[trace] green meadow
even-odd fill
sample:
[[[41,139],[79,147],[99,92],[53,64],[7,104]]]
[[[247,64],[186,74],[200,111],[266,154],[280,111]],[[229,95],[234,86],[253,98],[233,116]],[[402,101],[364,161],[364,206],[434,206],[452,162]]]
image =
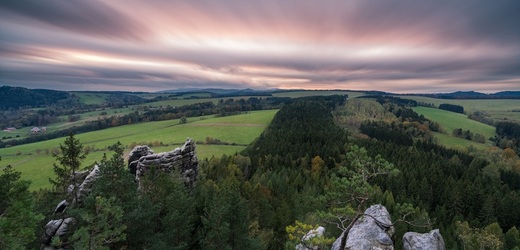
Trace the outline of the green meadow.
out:
[[[464,130],[469,130],[474,133],[478,133],[484,135],[486,139],[495,136],[495,127],[469,119],[466,115],[443,110],[434,108],[422,107],[414,107],[413,110],[419,114],[423,115],[428,119],[439,123],[447,134],[435,133],[435,136],[440,144],[450,147],[465,148],[471,145],[480,149],[488,148],[491,144],[489,141],[485,144],[475,142],[459,138],[452,136],[453,130],[460,128]]]
[[[483,135],[487,138],[494,137],[495,133],[495,127],[469,119],[466,115],[452,112],[444,110],[434,108],[422,107],[414,107],[413,110],[419,114],[423,115],[427,118],[433,121],[439,122],[445,130],[447,134],[451,134],[454,129],[462,128],[464,130],[470,130],[471,132],[478,133]]]
[[[101,159],[104,153],[111,153],[105,148],[119,141],[126,147],[125,154],[129,152],[132,146],[145,144],[150,146],[155,152],[162,152],[171,150],[182,145],[188,136],[198,142],[202,142],[197,145],[197,153],[200,159],[209,158],[215,155],[232,154],[242,151],[246,146],[259,136],[275,115],[278,110],[266,110],[264,111],[256,111],[240,115],[224,117],[217,117],[209,116],[188,118],[187,124],[180,124],[178,120],[159,121],[128,125],[81,134],[75,136],[91,151],[84,162],[84,166],[88,166]],[[0,149],[0,156],[2,157],[1,166],[10,165],[22,173],[22,177],[32,181],[31,189],[35,190],[40,188],[49,187],[48,180],[53,174],[52,166],[55,161],[51,153],[57,150],[60,143],[64,142],[64,137],[41,142]],[[207,136],[233,145],[215,145],[205,144]]]
[[[515,122],[520,123],[520,99],[476,99],[462,100],[442,99],[438,99],[426,97],[416,96],[402,96],[402,98],[410,99],[415,100],[419,102],[429,103],[433,104],[437,107],[441,104],[445,103],[463,106],[466,114],[470,114],[476,111],[483,111],[487,113],[493,119],[498,122],[503,121],[511,121]]]

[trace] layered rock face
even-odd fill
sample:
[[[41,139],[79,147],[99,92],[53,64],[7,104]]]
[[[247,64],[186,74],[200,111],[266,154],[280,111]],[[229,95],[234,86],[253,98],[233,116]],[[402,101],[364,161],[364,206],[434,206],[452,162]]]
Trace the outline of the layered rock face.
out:
[[[374,249],[385,250],[394,250],[393,241],[390,239],[394,232],[394,228],[393,228],[390,215],[385,207],[381,205],[373,205],[364,212],[364,216],[360,217],[348,233],[345,249],[358,250],[370,250]],[[341,241],[342,236],[334,242],[332,249],[339,250]]]
[[[139,159],[144,156],[146,156],[154,154],[154,151],[149,148],[148,146],[144,145],[137,145],[139,146],[135,146],[133,150],[129,153],[128,164],[128,168],[130,172],[131,173],[135,175]]]
[[[84,197],[89,194],[94,182],[100,175],[99,165],[95,165],[93,169],[89,171],[85,171],[77,172],[72,176],[76,183],[82,183],[76,188],[72,185],[68,187],[69,194],[73,194],[72,203],[73,205],[81,202]],[[69,217],[61,219],[52,220],[47,223],[45,227],[44,233],[39,241],[43,244],[42,249],[55,249],[52,247],[50,247],[51,241],[54,236],[59,236],[60,238],[67,235],[70,232],[71,226],[72,228],[76,221],[73,217]],[[54,214],[58,214],[63,213],[70,203],[66,200],[62,200],[55,208]]]
[[[157,168],[169,173],[176,171],[180,173],[186,184],[190,188],[194,186],[198,173],[198,160],[196,154],[196,147],[194,142],[192,139],[188,138],[183,146],[175,149],[169,152],[155,154],[146,146],[136,146],[130,155],[129,160],[129,171],[133,172],[133,166],[135,166],[135,175],[138,182],[143,175],[152,168]],[[131,159],[135,159],[140,156],[138,160],[130,161]]]
[[[348,233],[347,239],[345,247],[341,249],[341,240],[344,236],[345,232],[335,241],[331,249],[333,250],[342,250],[346,249],[353,250],[394,250],[393,242],[391,238],[395,231],[392,225],[391,217],[386,208],[381,205],[373,205],[365,211],[363,216],[358,219]],[[445,250],[445,246],[444,241],[437,228],[429,233],[422,234],[411,232],[406,233],[403,238],[404,250]]]
[[[316,237],[322,237],[325,232],[325,228],[320,226],[315,229],[311,230],[305,235],[303,236],[302,241],[308,241]],[[318,250],[319,248],[320,247],[314,246],[305,246],[301,244],[298,244],[295,249],[298,250]]]
[[[407,232],[403,237],[403,249],[406,250],[445,250],[445,244],[443,238],[438,229],[434,229],[428,233],[421,234],[413,232]]]

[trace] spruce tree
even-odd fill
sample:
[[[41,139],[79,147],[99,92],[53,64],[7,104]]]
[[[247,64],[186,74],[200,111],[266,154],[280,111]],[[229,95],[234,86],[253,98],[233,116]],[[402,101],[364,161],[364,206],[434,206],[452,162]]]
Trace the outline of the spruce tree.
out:
[[[74,177],[73,179],[74,172],[79,170],[81,166],[82,161],[86,158],[87,153],[83,151],[83,144],[76,138],[74,138],[74,134],[70,134],[65,140],[64,144],[60,144],[60,152],[54,156],[59,164],[54,163],[54,171],[57,177],[53,180],[49,179],[50,182],[53,186],[56,191],[66,193],[70,185],[76,190],[77,188],[77,184]]]

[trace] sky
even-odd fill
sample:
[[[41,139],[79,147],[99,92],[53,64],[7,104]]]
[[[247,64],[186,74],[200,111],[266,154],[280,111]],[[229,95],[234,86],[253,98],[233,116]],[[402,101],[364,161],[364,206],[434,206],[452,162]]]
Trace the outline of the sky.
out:
[[[2,0],[0,4],[0,85],[67,90],[88,90],[155,91],[185,88],[268,89],[272,88],[293,89],[336,89],[388,91],[398,93],[422,93],[464,91],[494,92],[520,89],[520,0],[269,0],[255,1],[233,0],[145,0],[112,1],[108,0]]]

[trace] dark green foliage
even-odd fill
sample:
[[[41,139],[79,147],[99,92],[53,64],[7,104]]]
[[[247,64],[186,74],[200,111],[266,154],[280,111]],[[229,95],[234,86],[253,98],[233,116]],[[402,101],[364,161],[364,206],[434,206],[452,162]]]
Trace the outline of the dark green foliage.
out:
[[[56,179],[48,179],[53,186],[56,191],[66,194],[69,186],[73,186],[75,191],[80,183],[76,183],[75,179],[71,177],[75,171],[79,171],[81,166],[81,162],[85,159],[87,153],[83,153],[83,145],[78,139],[74,138],[74,134],[70,134],[65,140],[63,145],[60,143],[60,153],[54,156],[59,164],[54,164],[54,171],[56,175]]]
[[[444,103],[439,105],[439,109],[441,109],[457,113],[464,114],[464,107],[457,105],[452,104],[448,104]]]
[[[496,132],[497,136],[495,139],[496,145],[502,148],[510,148],[516,151],[520,156],[520,125],[515,123],[509,122],[499,122],[496,127]]]
[[[283,157],[286,163],[289,163],[307,155],[312,157],[319,156],[324,159],[329,167],[333,166],[333,160],[344,152],[343,146],[346,141],[346,132],[334,124],[330,110],[320,103],[313,101],[298,101],[294,103],[284,106],[275,116],[269,126],[253,144],[244,152],[253,159],[253,164],[257,163],[260,158],[267,160],[266,156],[270,155],[274,157],[276,156]]]
[[[11,108],[26,107],[39,107],[45,105],[53,104],[65,99],[70,98],[70,94],[68,92],[51,90],[37,89],[29,89],[18,87],[2,86],[0,89],[0,110]]]
[[[405,128],[402,125],[402,123],[395,123],[389,124],[384,122],[370,121],[366,121],[361,124],[360,128],[360,132],[361,132],[371,137],[376,139],[395,143],[400,145],[409,146],[413,145],[413,137],[410,135],[404,133]]]
[[[33,241],[36,237],[35,233],[36,225],[43,219],[43,215],[34,212],[35,207],[33,195],[28,190],[30,182],[20,179],[21,173],[14,171],[9,165],[2,170],[0,177],[0,249],[25,249],[29,243]]]

